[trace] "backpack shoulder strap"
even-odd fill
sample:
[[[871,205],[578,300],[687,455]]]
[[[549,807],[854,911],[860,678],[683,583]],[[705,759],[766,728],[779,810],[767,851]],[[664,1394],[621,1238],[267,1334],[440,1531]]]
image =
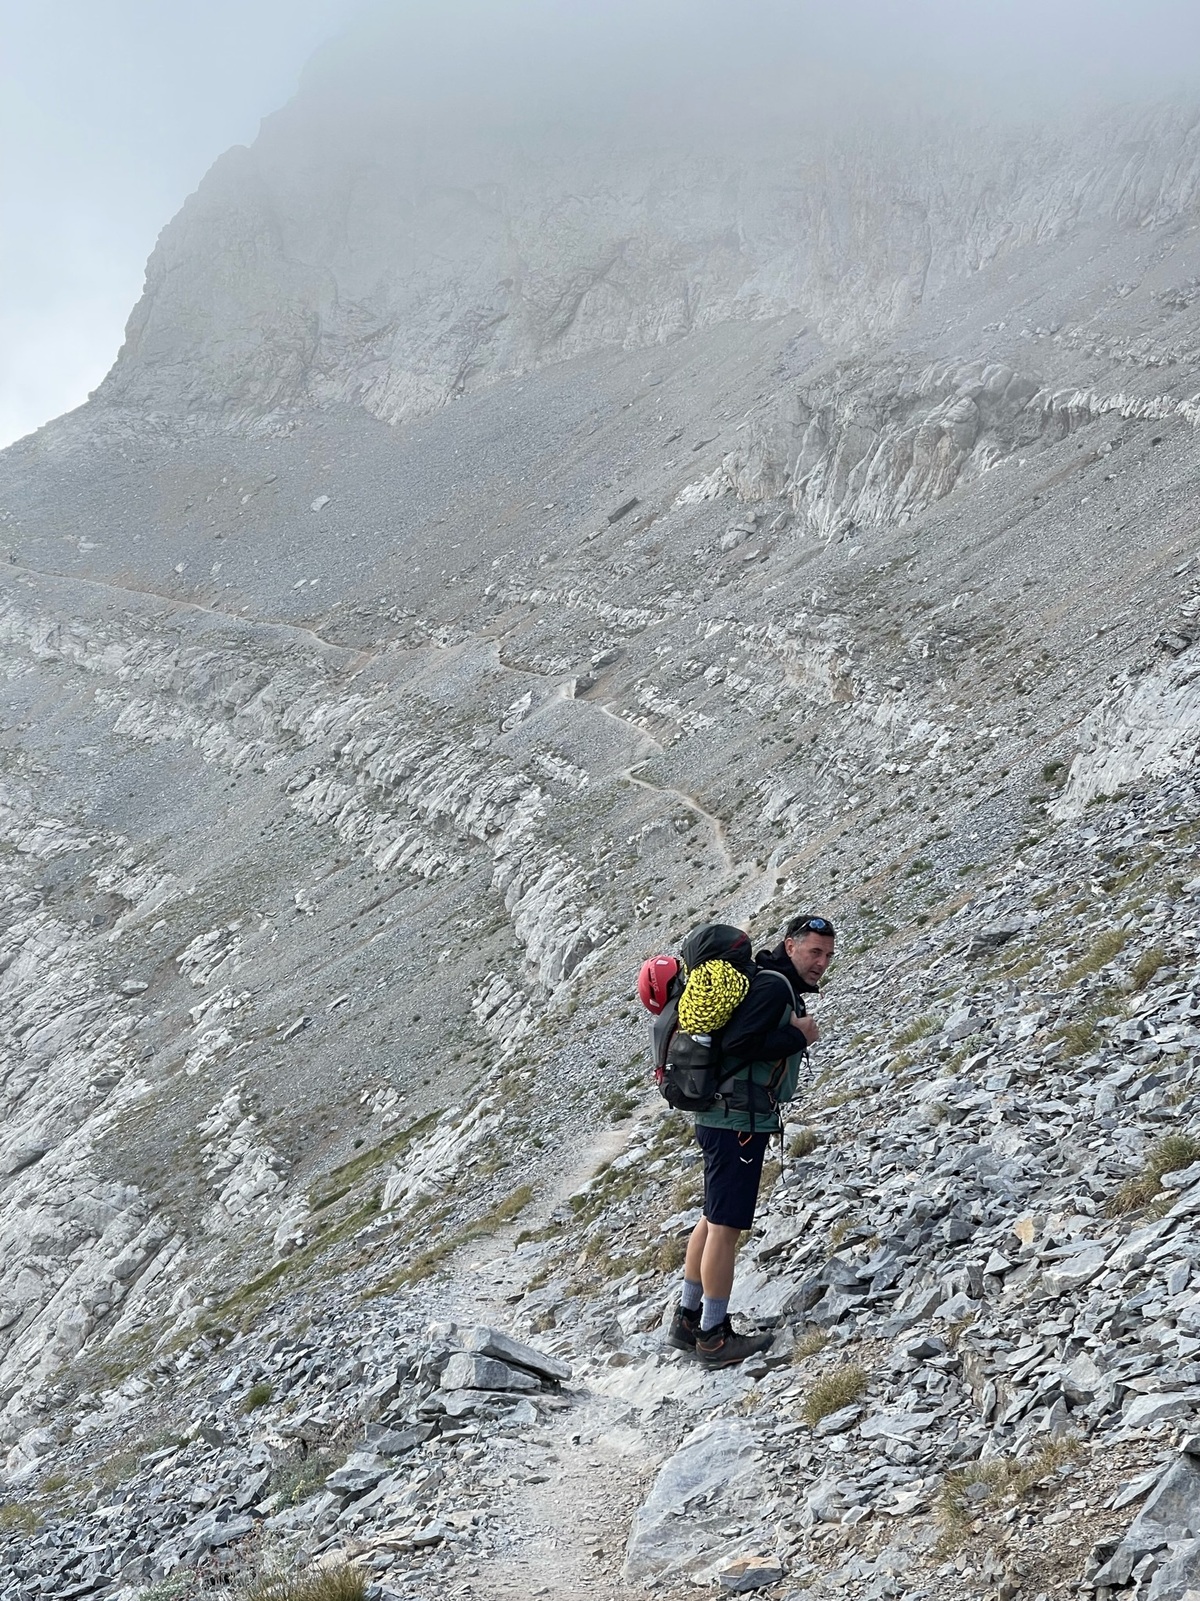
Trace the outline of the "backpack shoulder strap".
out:
[[[784,974],[767,969],[762,969],[759,976],[766,978],[772,978],[784,985],[786,992],[786,1002],[780,1021],[785,1020],[792,1010],[796,1009],[794,992],[790,983]]]

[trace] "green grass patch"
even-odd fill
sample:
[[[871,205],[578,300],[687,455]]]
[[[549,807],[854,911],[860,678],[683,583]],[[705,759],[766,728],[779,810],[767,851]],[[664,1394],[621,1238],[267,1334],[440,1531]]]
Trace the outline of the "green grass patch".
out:
[[[1125,930],[1113,928],[1107,930],[1096,939],[1086,953],[1068,968],[1062,976],[1064,984],[1073,984],[1084,977],[1095,973],[1115,958],[1127,943],[1128,935]]]
[[[618,1089],[611,1092],[601,1104],[601,1113],[615,1123],[626,1121],[632,1117],[638,1106],[638,1099],[626,1091]]]
[[[892,1043],[895,1048],[902,1049],[937,1032],[941,1028],[943,1020],[938,1014],[928,1013],[914,1018],[903,1030],[894,1037]]]
[[[1118,1216],[1144,1209],[1165,1197],[1161,1179],[1165,1174],[1181,1170],[1200,1160],[1200,1140],[1190,1135],[1168,1135],[1152,1146],[1141,1174],[1123,1184],[1105,1207],[1110,1216]]]
[[[274,1391],[273,1385],[267,1381],[258,1381],[250,1388],[242,1402],[241,1411],[243,1415],[247,1415],[269,1404],[273,1397]]]
[[[379,1165],[402,1154],[415,1139],[435,1125],[443,1114],[443,1109],[439,1108],[427,1113],[384,1141],[331,1170],[325,1177],[325,1181],[334,1187],[342,1186],[342,1194],[352,1187],[366,1174]],[[328,1200],[323,1203],[314,1201],[314,1210],[321,1204],[331,1204]]]
[[[377,1193],[364,1204],[340,1219],[330,1221],[314,1239],[232,1293],[216,1310],[221,1314],[229,1314],[245,1307],[286,1278],[311,1268],[332,1247],[342,1242],[379,1214],[382,1197]]]

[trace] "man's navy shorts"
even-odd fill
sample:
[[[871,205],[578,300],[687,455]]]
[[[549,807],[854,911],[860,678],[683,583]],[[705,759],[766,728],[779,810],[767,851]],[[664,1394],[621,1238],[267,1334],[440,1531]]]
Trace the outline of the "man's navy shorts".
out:
[[[694,1133],[703,1153],[705,1179],[703,1214],[709,1223],[744,1230],[750,1228],[753,1222],[764,1157],[769,1138],[767,1133],[750,1133],[697,1125]]]

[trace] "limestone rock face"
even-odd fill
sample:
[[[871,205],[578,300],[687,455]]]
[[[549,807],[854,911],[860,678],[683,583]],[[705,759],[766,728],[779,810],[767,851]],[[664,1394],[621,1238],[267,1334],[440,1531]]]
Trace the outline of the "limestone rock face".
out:
[[[223,155],[157,244],[119,361],[99,393],[114,405],[258,428],[306,404],[352,403],[389,422],[431,411],[497,380],[605,349],[652,348],[724,323],[796,315],[833,350],[882,341],[911,323],[922,307],[1029,247],[1067,244],[1098,228],[1165,227],[1189,207],[1200,176],[1194,128],[1181,111],[1115,116],[1039,131],[930,122],[924,127],[843,115],[790,135],[786,118],[804,107],[772,106],[783,119],[762,127],[750,108],[733,135],[692,112],[677,125],[643,106],[597,130],[594,104],[577,114],[498,106],[423,124],[404,103],[364,86],[364,61],[352,51],[311,74],[295,101],[266,122],[255,144]],[[971,389],[899,396],[891,487],[863,485],[865,504],[911,498],[920,482],[952,482],[967,459],[986,460],[1031,380],[985,363]],[[853,468],[877,419],[817,403],[801,400],[788,417],[804,482],[833,430],[836,458],[809,487]],[[732,475],[768,491],[782,468],[757,459],[755,446]]]

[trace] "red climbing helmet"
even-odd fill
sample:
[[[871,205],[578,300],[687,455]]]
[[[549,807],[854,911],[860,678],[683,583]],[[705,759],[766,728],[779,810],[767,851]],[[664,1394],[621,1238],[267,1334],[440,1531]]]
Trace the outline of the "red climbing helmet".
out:
[[[637,986],[639,996],[644,1007],[654,1015],[659,1015],[667,1004],[671,985],[679,974],[681,965],[677,957],[663,954],[651,957],[644,962],[639,973]]]

